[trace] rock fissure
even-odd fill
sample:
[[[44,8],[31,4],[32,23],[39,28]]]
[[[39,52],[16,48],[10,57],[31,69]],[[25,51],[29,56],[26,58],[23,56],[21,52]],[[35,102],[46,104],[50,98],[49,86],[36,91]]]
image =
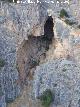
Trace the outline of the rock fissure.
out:
[[[54,26],[53,22],[53,18],[50,16],[49,16],[44,26],[44,35],[35,37],[36,36],[30,35],[32,36],[28,36],[28,40],[24,40],[23,42],[25,43],[22,43],[22,45],[17,52],[17,65],[19,70],[20,76],[20,80],[25,81],[25,80],[30,73],[31,69],[34,68],[39,65],[40,62],[46,58],[46,53],[49,49],[49,45],[52,43],[52,39],[54,38],[53,26],[54,28],[53,24]]]

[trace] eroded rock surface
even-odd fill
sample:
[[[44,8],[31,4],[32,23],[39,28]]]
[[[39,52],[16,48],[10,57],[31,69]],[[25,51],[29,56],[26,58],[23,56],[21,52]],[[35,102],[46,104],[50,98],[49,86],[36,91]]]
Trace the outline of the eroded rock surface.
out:
[[[14,100],[20,93],[21,88],[20,87],[19,77],[18,72],[16,66],[16,48],[15,41],[16,43],[14,35],[10,35],[9,32],[9,31],[0,28],[0,58],[4,60],[4,67],[0,67],[0,87],[2,88],[3,92],[2,92],[5,97],[6,102],[10,102]]]
[[[61,105],[61,107],[69,107],[70,104],[70,107],[79,107],[80,105],[79,106],[80,92],[80,88],[79,90],[80,84],[79,85],[80,81],[80,67],[75,63],[71,61],[64,59],[58,59],[56,60],[48,61],[48,62],[41,65],[37,67],[36,71],[35,69],[34,81],[33,86],[33,90],[35,98],[36,98],[42,94],[46,89],[51,89],[55,95],[54,105],[56,105],[56,107],[59,105]]]
[[[72,89],[71,94],[74,93],[76,94],[73,96],[73,98],[71,104],[74,104],[70,106],[74,107],[78,107],[79,96],[78,95],[80,94],[74,92],[75,90],[74,88],[77,87],[78,87],[79,89],[77,79],[79,82],[78,73],[77,75],[79,68],[77,64],[75,68],[75,64],[71,64],[74,62],[78,63],[79,61],[80,63],[79,57],[80,59],[80,50],[79,52],[80,46],[80,32],[77,31],[71,27],[67,25],[65,25],[61,19],[57,20],[57,18],[61,9],[64,8],[66,9],[70,16],[70,19],[75,20],[79,25],[80,16],[79,11],[80,3],[78,0],[74,1],[75,0],[70,1],[70,4],[55,4],[57,3],[56,0],[54,1],[55,3],[54,4],[50,3],[43,3],[45,2],[41,0],[42,3],[38,4],[15,4],[0,2],[0,57],[5,61],[5,65],[0,70],[0,88],[1,86],[0,92],[2,89],[2,94],[0,97],[3,100],[0,100],[1,101],[0,104],[1,107],[5,107],[7,101],[10,102],[15,99],[19,94],[20,96],[21,87],[20,74],[22,78],[22,80],[24,76],[26,79],[25,70],[24,68],[26,68],[26,73],[28,70],[28,68],[23,66],[25,62],[25,66],[29,64],[29,61],[31,64],[31,65],[29,65],[30,68],[32,64],[29,60],[30,59],[29,56],[32,57],[34,56],[33,60],[34,62],[37,56],[39,58],[36,60],[40,59],[41,51],[37,51],[40,49],[37,45],[37,49],[36,46],[37,42],[39,42],[39,46],[44,44],[43,43],[43,42],[37,41],[35,38],[37,37],[32,37],[30,40],[28,37],[29,35],[36,36],[40,36],[44,34],[44,25],[48,17],[48,15],[52,15],[52,16],[54,23],[54,32],[56,32],[54,36],[54,37],[59,39],[60,40],[55,40],[57,44],[55,48],[54,42],[52,46],[49,47],[47,47],[51,49],[48,51],[46,61],[49,60],[56,58],[56,59],[61,57],[65,58],[69,57],[67,58],[74,61],[73,62],[69,61],[67,62],[70,63],[70,75],[72,75],[72,78],[73,79],[75,80],[77,84],[73,83],[73,81],[74,80],[71,80],[71,77],[69,77],[71,82],[72,82],[74,86],[74,87],[73,86],[74,91]],[[61,101],[60,99],[61,104],[65,107],[64,104],[69,105],[70,99],[67,100],[67,97],[68,99],[66,92],[65,94],[63,93],[65,97],[64,98],[60,97]],[[20,66],[21,68],[18,69],[16,62],[16,60],[19,58],[18,62],[19,61],[21,61]],[[21,44],[25,44],[25,41],[27,41],[29,47],[27,47],[27,42],[24,49],[22,46],[24,46]],[[57,60],[57,64],[59,62],[60,65],[63,61],[65,65],[65,63],[63,59],[61,62]],[[61,91],[61,93],[64,92],[65,88],[67,90],[66,86],[64,85],[63,91]],[[52,65],[55,65],[56,66],[55,62],[53,59],[51,67]],[[67,75],[66,78],[63,77],[64,81],[67,81]],[[40,47],[43,51],[42,53],[46,52],[45,51],[45,49],[43,49]],[[52,56],[48,57],[49,51]],[[67,69],[65,75],[66,75],[69,73]],[[57,71],[56,74],[54,75],[58,76],[59,75]],[[54,74],[55,72],[52,70],[51,73]],[[19,56],[19,57],[16,56],[18,55],[16,54],[21,54]],[[48,13],[50,9],[51,11],[52,12]],[[22,57],[22,59],[20,59],[20,56],[21,55]],[[37,77],[38,77],[37,73],[35,73]],[[46,83],[46,79],[45,78],[45,82],[44,85]],[[39,87],[41,91],[42,87]],[[22,53],[17,53],[17,52],[21,52],[22,51]],[[64,71],[60,70],[61,73]],[[20,50],[18,49],[22,48],[22,50]],[[43,69],[45,69],[43,72],[47,69],[45,68]],[[75,74],[75,79],[73,78],[74,76]],[[35,91],[37,92],[37,87]],[[44,66],[45,65],[46,67],[46,64],[42,65]],[[36,77],[35,81],[37,80],[37,78]],[[36,51],[35,51],[34,47],[35,49],[36,47]],[[55,69],[55,67],[53,68],[51,69]],[[48,75],[47,73],[44,75]],[[54,79],[58,79],[57,77]],[[61,82],[61,86],[63,85]],[[69,67],[68,65],[65,66]],[[43,56],[42,59],[44,59]],[[66,99],[66,101],[63,100]],[[58,72],[58,67],[57,70]],[[62,76],[61,79],[62,81]],[[24,52],[24,56],[23,54]]]

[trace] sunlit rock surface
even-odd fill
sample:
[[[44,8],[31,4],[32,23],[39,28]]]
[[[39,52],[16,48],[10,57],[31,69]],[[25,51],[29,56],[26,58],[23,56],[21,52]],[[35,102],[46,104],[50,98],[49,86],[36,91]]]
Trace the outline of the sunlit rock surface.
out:
[[[8,102],[13,101],[20,93],[21,88],[20,87],[19,77],[16,65],[16,47],[15,43],[16,45],[15,41],[16,42],[14,37],[14,33],[13,35],[8,32],[10,31],[3,29],[0,28],[0,58],[4,60],[5,64],[4,67],[0,68],[0,86],[4,92],[3,93],[5,96],[5,100]]]
[[[51,89],[55,95],[55,99],[53,103],[56,106],[54,107],[58,107],[58,105],[61,105],[61,107],[79,107],[80,105],[79,106],[80,94],[80,78],[79,80],[80,76],[80,68],[77,64],[72,61],[71,61],[64,59],[59,59],[55,60],[49,61],[48,62],[41,65],[37,67],[37,69],[35,71],[34,80],[33,87],[33,91],[35,98],[36,98],[42,94],[46,89]]]
[[[56,4],[56,0],[54,2],[54,4],[50,3],[46,3],[41,0],[42,3],[34,4],[28,4],[30,3],[22,4],[18,4],[12,3],[14,4],[5,3],[0,1],[0,56],[5,62],[5,63],[4,67],[0,69],[0,87],[2,88],[0,91],[2,90],[3,96],[1,97],[0,104],[1,107],[5,107],[6,105],[5,101],[6,102],[10,102],[14,100],[21,92],[21,87],[20,83],[19,74],[16,62],[17,58],[17,54],[18,50],[21,46],[21,44],[25,41],[23,40],[28,40],[28,36],[31,35],[36,36],[40,36],[44,34],[44,25],[47,19],[48,15],[52,15],[54,23],[54,36],[56,39],[56,48],[54,45],[53,47],[51,46],[49,51],[48,51],[46,57],[47,55],[46,61],[49,60],[62,57],[65,58],[67,58],[73,62],[71,62],[67,61],[71,64],[70,72],[71,70],[70,75],[72,75],[72,79],[74,79],[77,83],[77,84],[73,83],[74,87],[73,88],[74,90],[69,92],[72,93],[70,94],[75,93],[73,97],[71,96],[73,98],[71,104],[74,104],[70,106],[73,107],[78,107],[78,103],[79,97],[76,96],[80,95],[76,92],[74,88],[77,87],[78,87],[79,89],[77,80],[79,81],[78,74],[74,74],[77,73],[79,69],[78,64],[76,68],[74,63],[72,66],[72,63],[74,62],[78,63],[80,62],[79,58],[80,60],[80,32],[77,30],[75,30],[75,27],[71,27],[65,24],[64,22],[57,18],[55,17],[59,17],[59,13],[62,8],[65,8],[71,17],[70,18],[70,19],[75,20],[79,25],[80,21],[80,15],[79,11],[80,5],[80,1],[76,0],[75,2],[74,0],[70,1],[70,4],[66,3],[67,4]],[[60,97],[61,104],[65,107],[64,104],[68,105],[70,100],[71,99],[66,99],[68,98],[66,95],[67,95],[65,92],[65,96],[66,98],[62,99],[64,98]],[[62,81],[67,81],[67,79],[63,77],[64,80]],[[64,62],[64,64],[65,64],[64,60],[62,60],[61,63]],[[57,76],[58,76],[58,72],[56,72],[56,76]],[[66,70],[66,76],[68,71],[69,70]],[[54,71],[53,70],[49,72],[53,72],[54,75]],[[50,63],[54,62],[55,64],[55,61],[54,60]],[[44,85],[46,83],[46,79],[45,78],[45,82]],[[63,87],[63,91],[60,92],[64,92],[64,88]],[[43,72],[45,72],[46,67]],[[55,79],[57,79],[59,78],[55,77]],[[74,76],[75,75],[75,79],[73,78]],[[64,99],[65,99],[67,100],[65,102]],[[47,73],[44,75],[48,75]],[[60,79],[62,80],[62,76]],[[46,65],[44,64],[45,65],[40,65],[42,66]],[[36,74],[37,75],[36,77],[38,77],[38,75]],[[34,80],[36,81],[37,78]],[[37,89],[36,87],[35,92]],[[61,73],[63,72],[61,71],[60,71]],[[42,90],[42,88],[39,89]],[[50,2],[49,0],[47,1]],[[56,68],[51,68],[54,69]],[[65,85],[63,86],[66,87]],[[73,67],[73,71],[72,69]],[[74,97],[75,95],[75,99]]]

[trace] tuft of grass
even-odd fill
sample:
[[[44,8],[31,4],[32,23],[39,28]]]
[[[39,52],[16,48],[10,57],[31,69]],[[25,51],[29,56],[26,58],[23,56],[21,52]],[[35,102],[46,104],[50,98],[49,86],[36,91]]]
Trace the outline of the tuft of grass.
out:
[[[43,107],[49,107],[54,100],[55,96],[54,95],[50,89],[47,89],[47,90],[43,92],[43,93],[39,98],[41,102]]]
[[[69,19],[69,16],[65,9],[62,9],[60,12],[60,16],[61,18],[68,17]]]
[[[0,60],[0,68],[3,67],[4,67],[5,63],[5,62],[1,57]]]

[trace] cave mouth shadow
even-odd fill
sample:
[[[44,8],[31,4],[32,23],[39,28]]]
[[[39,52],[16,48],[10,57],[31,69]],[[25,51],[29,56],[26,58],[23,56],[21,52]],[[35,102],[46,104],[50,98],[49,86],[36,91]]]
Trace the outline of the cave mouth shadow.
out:
[[[49,48],[49,45],[53,43],[52,42],[54,38],[54,33],[53,29],[54,25],[52,16],[48,16],[48,17],[44,25],[44,35],[41,36],[42,40],[42,41],[46,42],[46,49],[48,52]]]
[[[53,28],[54,26],[53,20],[52,16],[48,16],[48,17],[44,25],[44,36],[47,40],[52,41],[52,40],[54,36]]]

